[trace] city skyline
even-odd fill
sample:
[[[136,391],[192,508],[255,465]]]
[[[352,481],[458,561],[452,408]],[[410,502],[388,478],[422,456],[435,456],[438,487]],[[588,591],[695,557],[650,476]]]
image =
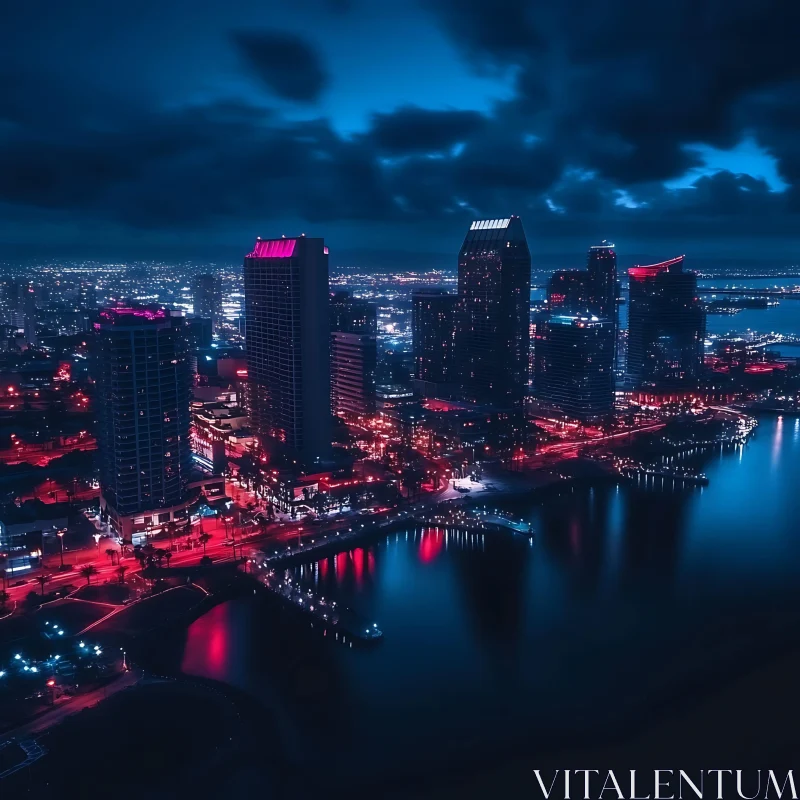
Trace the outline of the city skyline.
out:
[[[8,19],[2,69],[15,79],[3,82],[0,175],[0,259],[78,258],[230,257],[268,221],[273,231],[323,236],[343,262],[379,270],[421,254],[437,267],[466,222],[511,212],[524,215],[541,257],[569,253],[577,242],[610,239],[643,260],[664,250],[692,251],[696,256],[771,261],[796,259],[797,146],[790,106],[800,75],[790,34],[799,11],[780,3],[674,3],[663,26],[642,9],[630,14],[626,0],[613,0],[577,24],[579,0],[551,9],[537,2],[506,0],[498,12],[477,1],[423,0],[418,3],[306,0],[289,9],[240,0],[211,3],[187,25],[182,3],[119,7],[97,16],[86,1],[38,16],[35,3],[16,6]],[[45,56],[31,64],[32,35]],[[737,50],[743,37],[748,43],[746,63]],[[147,51],[147,67],[130,68]],[[682,51],[680,67],[669,55]],[[104,70],[91,66],[102,55]]]

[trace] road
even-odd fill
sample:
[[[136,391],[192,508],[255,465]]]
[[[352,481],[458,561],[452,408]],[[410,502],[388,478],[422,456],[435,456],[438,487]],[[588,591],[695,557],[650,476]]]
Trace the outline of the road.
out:
[[[101,702],[109,696],[137,684],[143,680],[144,676],[142,671],[134,668],[127,671],[109,683],[90,692],[78,695],[62,702],[29,722],[7,733],[2,735],[2,740],[16,739],[18,740],[33,737],[58,724],[68,717],[80,712],[85,708],[94,706]]]

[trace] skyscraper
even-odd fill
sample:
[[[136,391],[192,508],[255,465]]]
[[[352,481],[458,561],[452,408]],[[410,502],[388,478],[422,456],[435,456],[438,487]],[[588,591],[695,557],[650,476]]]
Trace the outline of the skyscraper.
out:
[[[377,310],[375,305],[366,301],[352,298],[349,292],[335,292],[331,300],[331,400],[334,413],[350,417],[372,414],[375,409],[375,393],[377,358]]]
[[[615,245],[603,239],[600,245],[590,246],[587,265],[589,295],[587,308],[592,314],[611,321],[617,324],[617,261]]]
[[[375,374],[377,358],[376,334],[356,333],[337,331],[332,333],[331,352],[331,379],[333,411],[348,417],[372,414],[375,410]]]
[[[567,417],[585,422],[598,422],[612,413],[614,400],[614,375],[613,371],[615,326],[611,321],[585,314],[551,314],[537,327],[535,391],[537,399],[545,406],[559,411]]]
[[[185,320],[166,309],[155,307],[116,307],[102,310],[94,326],[96,338],[94,373],[99,401],[97,407],[100,466],[101,512],[116,532],[126,541],[131,541],[134,535],[173,520],[186,518],[187,488],[191,466],[190,426],[190,372]]]
[[[24,322],[24,336],[26,344],[31,345],[36,345],[36,326],[37,320],[36,289],[32,284],[23,287],[22,307]]]
[[[265,442],[269,439],[282,443],[310,463],[328,456],[331,442],[330,373],[330,328],[328,274],[328,251],[323,239],[301,236],[292,239],[257,240],[254,250],[244,258],[245,306],[249,393],[248,410],[255,429]]]
[[[471,224],[459,253],[458,274],[458,302],[455,345],[460,382],[466,397],[506,408],[521,405],[527,386],[529,346],[531,256],[519,216],[509,218],[476,221]]]
[[[222,313],[221,290],[218,276],[211,274],[202,274],[195,276],[193,282],[193,316],[210,319],[212,323],[212,329],[216,329],[221,321]]]
[[[627,377],[631,384],[637,387],[674,388],[693,385],[701,375],[705,334],[705,308],[697,295],[697,279],[695,273],[683,271],[684,255],[658,264],[632,267],[628,270],[630,290]]]
[[[427,289],[413,292],[412,297],[412,331],[414,366],[414,376],[416,380],[435,385],[451,383],[457,380],[454,357],[455,317],[458,299],[457,295],[447,293],[443,290]]]

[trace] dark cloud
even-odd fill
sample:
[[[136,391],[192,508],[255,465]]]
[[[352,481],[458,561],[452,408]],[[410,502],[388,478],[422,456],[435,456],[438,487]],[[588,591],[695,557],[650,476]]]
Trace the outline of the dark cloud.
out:
[[[800,5],[777,0],[677,0],[659,5],[632,0],[609,0],[600,4],[584,0],[564,0],[556,4],[543,0],[504,0],[499,6],[478,0],[430,0],[429,4],[456,45],[461,46],[474,68],[499,67],[516,70],[519,97],[511,104],[521,106],[542,134],[556,139],[569,158],[624,183],[664,179],[682,173],[692,162],[682,146],[694,142],[731,147],[742,134],[736,125],[736,105],[751,94],[800,77],[800,62],[794,34],[800,24]]]
[[[775,0],[679,0],[660,6],[628,0],[546,2],[542,0],[428,0],[424,24],[434,18],[473,71],[510,76],[514,94],[480,111],[455,108],[442,111],[406,104],[391,112],[362,109],[366,129],[345,135],[327,118],[308,119],[308,107],[285,113],[238,100],[252,90],[249,77],[255,74],[274,95],[316,108],[330,79],[318,51],[297,34],[228,28],[221,2],[205,16],[234,75],[225,86],[199,83],[168,102],[143,79],[125,84],[126,71],[97,81],[65,60],[30,59],[26,46],[0,52],[0,200],[9,219],[77,220],[146,237],[248,226],[263,232],[265,221],[308,221],[321,229],[381,230],[427,249],[442,232],[457,237],[470,217],[521,213],[532,240],[566,239],[582,252],[587,239],[611,237],[693,240],[795,235],[800,204],[800,53],[794,44],[800,6]],[[762,180],[731,170],[705,174],[697,142],[728,149],[748,136],[773,156],[788,190],[776,193]],[[352,4],[301,0],[310,20],[339,18]],[[693,188],[666,189],[665,182],[696,169]],[[53,38],[64,26],[59,18],[46,29]],[[339,47],[357,46],[363,29]],[[411,58],[405,39],[397,51]],[[358,85],[349,97],[358,105]]]
[[[411,153],[431,153],[446,150],[472,136],[486,126],[489,120],[482,114],[472,111],[442,110],[427,110],[412,106],[406,106],[391,113],[377,113],[372,116],[369,139],[380,151],[393,155],[403,155]]]
[[[264,30],[259,31],[239,30],[232,34],[233,41],[245,62],[259,79],[280,98],[298,102],[312,102],[318,99],[326,85],[328,78],[318,53],[305,39],[292,33]]]

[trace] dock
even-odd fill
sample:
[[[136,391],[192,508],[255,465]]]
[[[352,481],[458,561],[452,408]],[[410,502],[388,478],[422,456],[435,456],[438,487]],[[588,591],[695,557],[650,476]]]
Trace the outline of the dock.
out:
[[[309,590],[305,590],[284,571],[274,569],[265,561],[260,563],[251,558],[247,563],[249,575],[285,606],[318,624],[324,629],[330,631],[347,644],[347,637],[365,643],[375,643],[384,636],[377,623],[366,621],[353,611]]]

